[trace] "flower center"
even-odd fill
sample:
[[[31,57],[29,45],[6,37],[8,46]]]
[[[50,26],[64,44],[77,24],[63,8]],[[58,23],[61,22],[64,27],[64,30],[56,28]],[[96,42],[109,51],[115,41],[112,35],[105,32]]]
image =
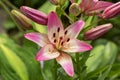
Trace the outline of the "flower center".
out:
[[[60,33],[58,33],[62,30],[58,27],[56,31],[56,32],[53,33],[53,40],[54,38],[53,42],[55,45],[56,49],[61,50],[61,49],[64,45],[65,43],[70,41],[70,38],[65,38],[65,34],[66,36],[68,32],[67,29],[64,33],[64,36],[60,36]]]

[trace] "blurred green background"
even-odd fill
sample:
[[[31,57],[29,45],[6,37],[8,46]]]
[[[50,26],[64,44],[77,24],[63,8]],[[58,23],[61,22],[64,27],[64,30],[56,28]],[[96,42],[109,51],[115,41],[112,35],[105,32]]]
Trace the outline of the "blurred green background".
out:
[[[50,6],[53,5],[49,3],[48,0],[0,0],[0,80],[54,80],[52,76],[55,75],[51,72],[54,71],[54,64],[51,63],[55,62],[53,60],[45,62],[45,69],[42,69],[39,62],[35,61],[35,57],[36,53],[39,49],[39,47],[37,45],[30,41],[26,40],[23,36],[24,33],[19,30],[14,22],[11,17],[10,12],[13,9],[17,9],[17,11],[20,7],[21,6],[28,6],[36,9],[47,11],[51,10],[55,8],[55,6]],[[80,53],[81,59],[80,63],[81,69],[81,74],[83,79],[81,80],[120,80],[120,16],[116,17],[109,20],[104,20],[97,24],[109,23],[109,22],[113,24],[113,28],[110,31],[100,38],[91,42],[94,48],[91,52],[89,59],[88,56],[89,56],[87,53],[82,55]],[[69,77],[65,74],[61,74],[63,73],[63,69],[62,71],[60,67],[56,76],[58,77],[57,80],[78,80],[76,79],[77,73],[74,79]],[[120,0],[107,0],[105,1],[117,2]],[[45,5],[49,5],[49,7],[43,7]],[[75,69],[77,65],[75,64]],[[29,32],[30,32],[30,30],[26,31]],[[38,24],[36,26],[40,27],[38,25]],[[50,65],[51,67],[47,66]]]

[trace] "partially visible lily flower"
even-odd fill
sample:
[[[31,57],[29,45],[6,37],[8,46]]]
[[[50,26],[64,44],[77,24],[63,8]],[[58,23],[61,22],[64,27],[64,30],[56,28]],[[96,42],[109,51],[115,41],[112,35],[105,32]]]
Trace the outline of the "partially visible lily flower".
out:
[[[107,19],[115,17],[119,15],[120,15],[120,2],[118,2],[106,8],[103,13],[102,16],[103,19]]]
[[[47,20],[48,22],[47,18],[47,15],[44,13],[40,11],[34,9],[26,6],[22,6],[21,8],[20,6],[20,9],[26,16],[34,21],[39,24],[46,25],[47,25]]]
[[[109,6],[113,4],[114,3],[104,1],[92,0],[82,0],[80,4],[80,6],[81,12],[87,15],[95,15],[96,14],[97,15],[98,14]]]
[[[108,32],[108,29],[109,31],[112,27],[112,24],[111,23],[107,23],[109,24],[100,25],[95,28],[92,29],[87,31],[84,35],[85,37],[85,39],[89,40],[93,40],[100,37],[107,32]]]
[[[38,52],[36,56],[36,60],[41,61],[53,59],[57,59],[56,60],[63,68],[68,75],[72,77],[74,74],[74,70],[71,57],[67,54],[69,53],[76,52],[84,52],[92,49],[92,46],[91,45],[77,39],[76,39],[79,33],[83,27],[84,25],[84,21],[80,20],[67,27],[64,31],[64,29],[61,22],[58,17],[54,12],[51,12],[48,16],[48,22],[47,27],[48,25],[48,30],[47,34],[38,33],[32,32],[34,33],[29,33],[25,34],[25,38],[26,38],[36,43],[40,46],[42,47],[39,52]]]
[[[32,29],[33,27],[29,18],[28,18],[24,15],[18,11],[14,10],[11,11],[11,12],[13,15],[17,23],[24,29]]]

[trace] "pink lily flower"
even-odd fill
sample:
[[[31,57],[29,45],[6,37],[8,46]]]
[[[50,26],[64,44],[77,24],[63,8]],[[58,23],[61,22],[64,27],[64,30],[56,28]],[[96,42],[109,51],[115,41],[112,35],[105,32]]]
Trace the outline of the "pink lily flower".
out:
[[[109,6],[113,4],[114,3],[104,1],[92,0],[82,0],[80,4],[80,8],[83,13],[87,15],[93,15],[98,14]]]
[[[74,70],[71,57],[67,54],[73,52],[84,52],[92,49],[92,46],[91,45],[77,39],[76,38],[83,27],[84,25],[84,21],[80,20],[69,26],[64,30],[63,26],[62,26],[61,22],[58,17],[54,12],[51,12],[48,16],[48,22],[47,27],[48,25],[48,30],[47,34],[38,33],[32,32],[34,33],[29,33],[25,34],[25,38],[26,38],[36,43],[40,46],[42,47],[39,51],[36,56],[36,60],[41,61],[53,59],[57,59],[56,60],[63,68],[68,75],[72,77],[74,74]]]

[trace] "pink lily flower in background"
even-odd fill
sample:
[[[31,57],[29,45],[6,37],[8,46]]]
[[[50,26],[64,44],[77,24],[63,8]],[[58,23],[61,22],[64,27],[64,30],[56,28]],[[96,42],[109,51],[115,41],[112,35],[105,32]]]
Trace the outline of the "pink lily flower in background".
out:
[[[114,3],[104,1],[92,0],[82,0],[80,4],[80,8],[83,13],[87,15],[95,15],[96,14],[97,15],[98,14],[109,6],[113,4]]]
[[[25,38],[26,38],[36,43],[40,46],[42,47],[39,51],[36,56],[36,60],[41,61],[53,59],[57,59],[55,60],[62,66],[65,71],[69,76],[73,77],[74,73],[74,69],[73,67],[72,60],[68,53],[77,52],[83,52],[88,51],[92,49],[92,46],[89,44],[84,42],[77,39],[76,39],[79,33],[82,29],[84,25],[84,21],[80,20],[67,27],[68,28],[64,29],[62,24],[57,15],[53,12],[51,12],[48,16],[48,20],[47,27],[48,25],[48,30],[47,34],[38,33],[34,32],[25,34]]]
[[[89,40],[93,40],[98,38],[105,34],[107,32],[112,28],[112,24],[110,23],[106,24],[100,25],[87,31],[84,35],[85,37],[85,39]]]
[[[106,8],[103,13],[102,16],[103,19],[107,19],[115,17],[119,15],[120,15],[120,1]]]
[[[23,7],[20,7],[21,12],[25,14],[26,16],[34,21],[39,24],[46,25],[47,25],[47,20],[48,22],[47,18],[48,19],[46,14],[40,11],[26,6],[21,6]]]

